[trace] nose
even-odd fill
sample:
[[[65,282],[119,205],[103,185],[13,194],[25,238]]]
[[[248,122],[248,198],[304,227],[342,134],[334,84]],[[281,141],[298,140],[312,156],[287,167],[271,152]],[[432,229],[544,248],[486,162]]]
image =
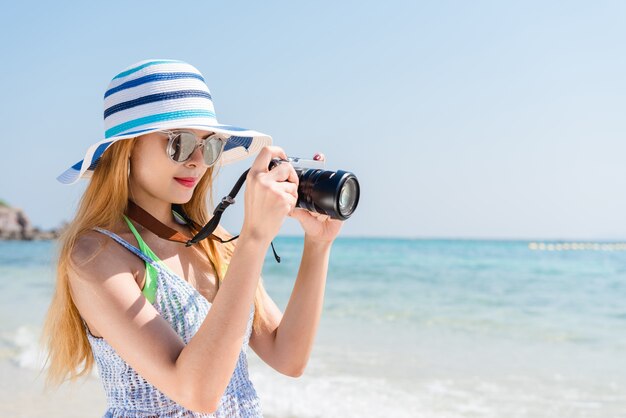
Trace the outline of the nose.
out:
[[[205,162],[204,161],[204,144],[199,144],[195,149],[190,157],[185,163],[186,166],[193,167],[206,166]]]

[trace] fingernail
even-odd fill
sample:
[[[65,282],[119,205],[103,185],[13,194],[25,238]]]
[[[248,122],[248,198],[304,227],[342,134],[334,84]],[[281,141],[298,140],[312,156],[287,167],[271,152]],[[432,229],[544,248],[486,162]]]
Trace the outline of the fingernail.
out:
[[[314,156],[314,160],[319,160],[321,159],[321,155],[320,153],[316,153]]]

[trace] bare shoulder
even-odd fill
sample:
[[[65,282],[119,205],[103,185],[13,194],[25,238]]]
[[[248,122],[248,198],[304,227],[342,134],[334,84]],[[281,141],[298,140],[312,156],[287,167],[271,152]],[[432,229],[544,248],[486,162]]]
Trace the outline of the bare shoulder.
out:
[[[137,271],[141,266],[140,260],[133,254],[124,247],[109,237],[97,231],[87,231],[78,238],[71,254],[72,270],[70,277],[76,279],[97,280],[101,280],[121,272],[130,272]]]
[[[93,231],[88,231],[77,238],[75,245],[71,254],[72,263],[73,263],[75,267],[81,268],[90,264],[106,246],[109,238],[99,232]]]

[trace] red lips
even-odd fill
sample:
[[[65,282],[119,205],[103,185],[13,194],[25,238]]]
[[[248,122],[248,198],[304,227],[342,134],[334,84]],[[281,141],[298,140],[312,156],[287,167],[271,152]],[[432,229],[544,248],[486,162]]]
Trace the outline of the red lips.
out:
[[[182,185],[186,187],[190,188],[194,187],[197,181],[197,177],[186,177],[180,178],[176,177],[178,178],[173,178]]]

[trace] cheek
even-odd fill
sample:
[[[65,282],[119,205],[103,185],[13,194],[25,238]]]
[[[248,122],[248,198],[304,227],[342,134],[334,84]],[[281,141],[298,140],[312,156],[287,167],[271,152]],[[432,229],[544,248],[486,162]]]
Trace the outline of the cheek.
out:
[[[131,175],[133,179],[145,186],[152,185],[156,187],[159,185],[163,186],[165,180],[170,179],[175,168],[173,164],[166,154],[165,145],[160,143],[159,139],[154,139],[156,140],[139,142],[133,151],[131,158]]]
[[[148,166],[152,164],[161,165],[171,161],[167,155],[166,150],[166,140],[159,138],[154,138],[150,137],[138,141],[133,149],[131,157],[131,163],[142,166]]]

